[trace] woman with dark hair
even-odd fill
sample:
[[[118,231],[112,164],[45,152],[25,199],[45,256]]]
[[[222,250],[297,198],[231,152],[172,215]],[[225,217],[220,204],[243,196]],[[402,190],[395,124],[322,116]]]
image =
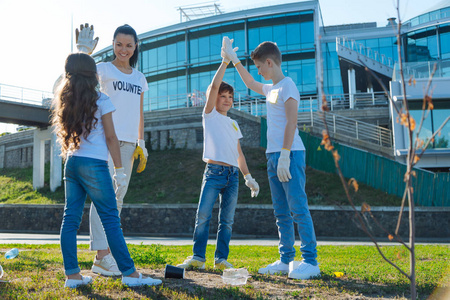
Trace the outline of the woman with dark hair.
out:
[[[141,173],[145,168],[148,154],[145,147],[144,134],[143,100],[144,92],[148,90],[148,86],[145,76],[135,68],[138,60],[139,46],[136,31],[130,26],[126,24],[116,28],[113,37],[113,60],[109,62],[100,62],[97,66],[101,91],[109,96],[116,110],[112,115],[117,136],[119,140],[121,158],[126,174],[131,175],[134,159],[140,158],[140,162],[136,172]],[[92,267],[93,272],[108,276],[121,275],[113,257],[110,253],[107,240],[95,206],[91,204],[90,219],[90,249],[98,251]],[[81,31],[77,33],[77,48],[81,51],[91,52],[96,44],[96,39],[93,39],[93,27],[86,24],[80,27]],[[117,195],[117,207],[120,215],[125,194],[131,177],[128,175],[123,196]],[[109,164],[110,172],[113,173],[113,165],[110,158]]]
[[[115,109],[108,96],[97,91],[98,81],[95,62],[91,57],[83,53],[75,53],[68,56],[65,63],[65,73],[58,90],[53,101],[52,124],[58,140],[61,146],[61,154],[65,159],[64,173],[65,191],[65,205],[60,234],[60,241],[66,277],[65,287],[73,288],[93,282],[91,276],[81,276],[78,264],[76,235],[79,228],[86,198],[88,194],[100,217],[111,250],[118,263],[118,267],[122,274],[122,282],[127,285],[132,286],[161,284],[161,280],[144,277],[136,271],[134,263],[129,254],[122,232],[119,215],[115,199],[125,193],[127,177],[122,166],[118,140],[114,128],[112,114]],[[115,192],[108,168],[108,152],[114,163],[114,180],[117,188]]]

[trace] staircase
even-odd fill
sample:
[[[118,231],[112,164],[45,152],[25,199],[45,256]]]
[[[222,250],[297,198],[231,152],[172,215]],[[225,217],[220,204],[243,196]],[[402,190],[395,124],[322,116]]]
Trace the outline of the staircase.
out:
[[[303,112],[298,114],[298,124],[300,129],[307,130],[309,129],[314,135],[322,136],[322,132],[325,128],[324,117],[329,131],[330,137],[334,140],[347,145],[366,150],[370,152],[393,158],[393,143],[391,130],[372,124],[335,114],[330,112],[314,111],[309,112]]]

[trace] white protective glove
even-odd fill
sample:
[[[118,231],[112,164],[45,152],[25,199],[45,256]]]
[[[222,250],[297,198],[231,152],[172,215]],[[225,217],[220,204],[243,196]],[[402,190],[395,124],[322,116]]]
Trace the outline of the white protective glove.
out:
[[[289,158],[290,152],[291,151],[283,148],[281,151],[280,156],[278,161],[277,174],[278,177],[281,182],[288,182],[292,177],[289,170],[290,164],[290,156]]]
[[[76,34],[76,44],[78,51],[86,54],[91,55],[97,45],[99,39],[97,36],[94,40],[93,38],[94,34],[94,28],[91,24],[90,28],[88,23],[84,24],[80,24],[80,31],[77,27],[75,34]]]
[[[126,186],[127,182],[126,178],[127,178],[126,174],[124,174],[124,168],[122,167],[120,168],[115,168],[114,171],[113,179],[114,179],[116,185],[116,189],[115,191],[116,195],[116,199],[121,199],[125,196],[126,190]]]
[[[140,173],[145,170],[146,165],[148,156],[148,152],[146,148],[145,147],[145,141],[141,139],[138,139],[137,145],[135,150],[133,154],[134,159],[138,159],[138,157],[140,161],[139,164],[137,168],[137,172]]]
[[[236,52],[239,48],[238,47],[232,48],[233,39],[231,40],[227,37],[229,36],[224,36],[223,39],[221,51],[221,55],[224,60],[232,61],[234,65],[235,65],[240,62],[240,61],[237,56]]]
[[[244,176],[245,180],[245,185],[251,189],[251,197],[257,197],[259,193],[259,186],[255,179],[252,177],[250,173]]]

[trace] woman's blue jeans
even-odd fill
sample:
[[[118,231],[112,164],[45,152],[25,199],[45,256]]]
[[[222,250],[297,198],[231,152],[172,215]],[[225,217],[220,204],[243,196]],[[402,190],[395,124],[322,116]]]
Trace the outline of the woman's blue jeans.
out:
[[[282,262],[287,264],[295,259],[295,249],[294,247],[295,239],[294,221],[297,225],[301,243],[300,249],[302,253],[302,257],[305,262],[313,265],[317,265],[316,239],[313,222],[309,211],[305,189],[306,178],[305,171],[305,151],[291,151],[290,156],[290,171],[292,178],[287,182],[280,182],[277,175],[278,160],[281,152],[267,153],[267,168],[274,212],[280,240],[279,245],[280,258]]]
[[[200,198],[196,215],[194,234],[193,240],[194,242],[193,250],[194,258],[201,261],[205,261],[206,248],[209,234],[209,226],[212,215],[213,207],[218,196],[220,202],[219,209],[217,239],[216,243],[215,260],[216,263],[227,260],[229,253],[229,243],[231,239],[235,210],[237,204],[239,183],[239,168],[232,166],[225,166],[214,164],[207,164],[204,172]]]
[[[64,170],[65,192],[65,206],[60,235],[60,241],[66,275],[76,274],[80,271],[77,258],[77,240],[76,235],[80,225],[87,195],[90,197],[96,208],[102,222],[112,254],[116,260],[119,269],[124,276],[132,274],[135,270],[134,262],[131,258],[126,245],[121,227],[112,180],[109,173],[107,161],[85,157],[71,156],[66,161]]]

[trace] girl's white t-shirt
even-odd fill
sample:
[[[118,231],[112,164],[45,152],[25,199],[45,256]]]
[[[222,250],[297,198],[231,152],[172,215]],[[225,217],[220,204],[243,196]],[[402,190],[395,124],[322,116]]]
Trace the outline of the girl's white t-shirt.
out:
[[[280,152],[283,146],[284,137],[287,121],[285,109],[285,103],[289,98],[293,98],[297,103],[297,111],[300,99],[300,94],[293,80],[289,77],[286,77],[275,85],[271,84],[267,84],[263,85],[262,90],[266,97],[267,117],[267,146],[266,153]],[[292,151],[299,150],[305,150],[304,145],[299,135],[298,128],[296,128],[295,131],[293,143],[290,150]]]
[[[203,156],[203,161],[207,162],[208,159],[221,162],[238,167],[238,159],[239,155],[237,146],[238,144],[238,140],[243,137],[237,122],[230,118],[221,114],[214,108],[211,112],[207,114],[203,111],[202,116],[202,121],[204,133]]]
[[[80,148],[73,151],[68,151],[67,156],[79,156],[92,158],[101,160],[108,161],[109,157],[109,151],[106,142],[103,125],[101,117],[106,114],[115,111],[115,108],[111,101],[109,97],[102,93],[99,93],[99,99],[97,100],[97,104],[98,108],[94,115],[97,120],[97,122],[86,139],[82,133],[80,144]],[[86,131],[83,127],[83,134]]]
[[[97,64],[97,72],[99,76],[101,91],[109,96],[116,110],[113,114],[113,120],[117,137],[121,141],[136,143],[138,138],[140,115],[140,99],[143,92],[148,91],[148,85],[145,76],[140,72],[133,68],[131,74],[126,74],[122,72],[110,62]]]

